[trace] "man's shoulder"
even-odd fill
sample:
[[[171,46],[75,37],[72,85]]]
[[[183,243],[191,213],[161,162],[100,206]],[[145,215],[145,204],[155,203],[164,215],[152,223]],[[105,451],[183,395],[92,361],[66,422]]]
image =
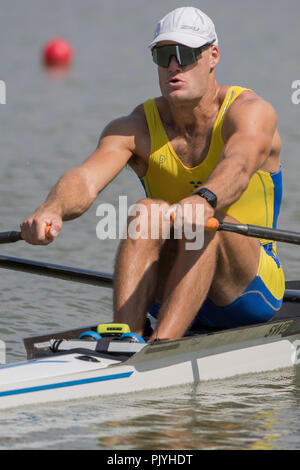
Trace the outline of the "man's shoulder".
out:
[[[122,135],[134,136],[138,133],[142,133],[147,130],[147,124],[144,112],[143,104],[138,104],[129,114],[122,116],[118,117],[109,122],[102,133],[102,137],[109,135],[116,135],[119,133]]]
[[[139,176],[145,174],[144,162],[150,152],[150,141],[147,122],[145,116],[143,104],[137,106],[127,115],[119,117],[111,121],[105,128],[100,137],[98,146],[108,142],[113,146],[120,145],[130,151],[132,155],[130,159],[129,163],[137,173]]]
[[[257,133],[266,131],[275,133],[277,125],[277,116],[275,110],[271,104],[255,92],[250,90],[244,90],[229,107],[225,116],[222,128],[222,135],[224,142],[227,142],[230,137],[237,132],[249,133]]]
[[[247,120],[256,120],[256,116],[267,120],[276,121],[276,113],[274,107],[265,99],[253,90],[243,89],[235,100],[230,106],[227,111],[224,121],[223,129],[227,127],[227,126],[231,127],[231,124],[237,124],[243,121],[247,122]]]
[[[243,107],[243,108],[248,105],[254,106],[258,106],[261,108],[273,108],[271,104],[254,90],[242,87],[239,87],[239,94],[235,100],[230,107],[229,110],[236,110]]]

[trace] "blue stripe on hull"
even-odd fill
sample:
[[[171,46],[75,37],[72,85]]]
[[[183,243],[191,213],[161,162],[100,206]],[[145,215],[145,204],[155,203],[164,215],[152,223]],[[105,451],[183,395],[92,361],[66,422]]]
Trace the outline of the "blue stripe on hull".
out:
[[[71,381],[52,384],[43,385],[34,387],[30,387],[21,389],[11,390],[0,392],[0,397],[16,395],[36,392],[62,388],[99,382],[112,380],[119,379],[127,378],[131,376],[133,372],[126,372],[128,373],[123,373],[111,375],[92,378]]]

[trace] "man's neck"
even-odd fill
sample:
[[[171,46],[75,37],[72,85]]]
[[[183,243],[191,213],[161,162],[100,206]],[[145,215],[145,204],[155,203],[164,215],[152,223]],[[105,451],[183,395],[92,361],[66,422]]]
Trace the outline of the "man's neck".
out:
[[[222,87],[215,82],[209,85],[204,95],[199,99],[189,102],[175,103],[168,101],[169,108],[171,116],[170,117],[175,127],[183,133],[192,132],[205,124],[215,118],[219,110],[220,105],[220,101],[219,97],[221,88]]]

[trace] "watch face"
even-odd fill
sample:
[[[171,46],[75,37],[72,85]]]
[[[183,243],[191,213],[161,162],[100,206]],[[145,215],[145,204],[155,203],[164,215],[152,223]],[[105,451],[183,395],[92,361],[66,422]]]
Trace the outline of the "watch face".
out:
[[[213,208],[216,208],[217,202],[217,196],[212,192],[206,188],[201,188],[200,190],[195,193],[206,199]]]

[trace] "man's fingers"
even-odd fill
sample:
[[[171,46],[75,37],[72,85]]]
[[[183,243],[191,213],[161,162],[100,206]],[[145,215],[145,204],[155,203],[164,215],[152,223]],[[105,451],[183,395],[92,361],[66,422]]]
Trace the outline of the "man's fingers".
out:
[[[46,225],[45,231],[46,237],[49,239],[53,239],[57,237],[61,229],[61,225],[62,226],[60,222],[55,220],[52,220],[51,223]]]
[[[53,241],[56,238],[60,231],[62,226],[62,222],[58,219],[46,218],[41,219],[40,217],[26,219],[21,225],[20,225],[23,237],[25,241],[31,244],[36,245],[47,245]]]

